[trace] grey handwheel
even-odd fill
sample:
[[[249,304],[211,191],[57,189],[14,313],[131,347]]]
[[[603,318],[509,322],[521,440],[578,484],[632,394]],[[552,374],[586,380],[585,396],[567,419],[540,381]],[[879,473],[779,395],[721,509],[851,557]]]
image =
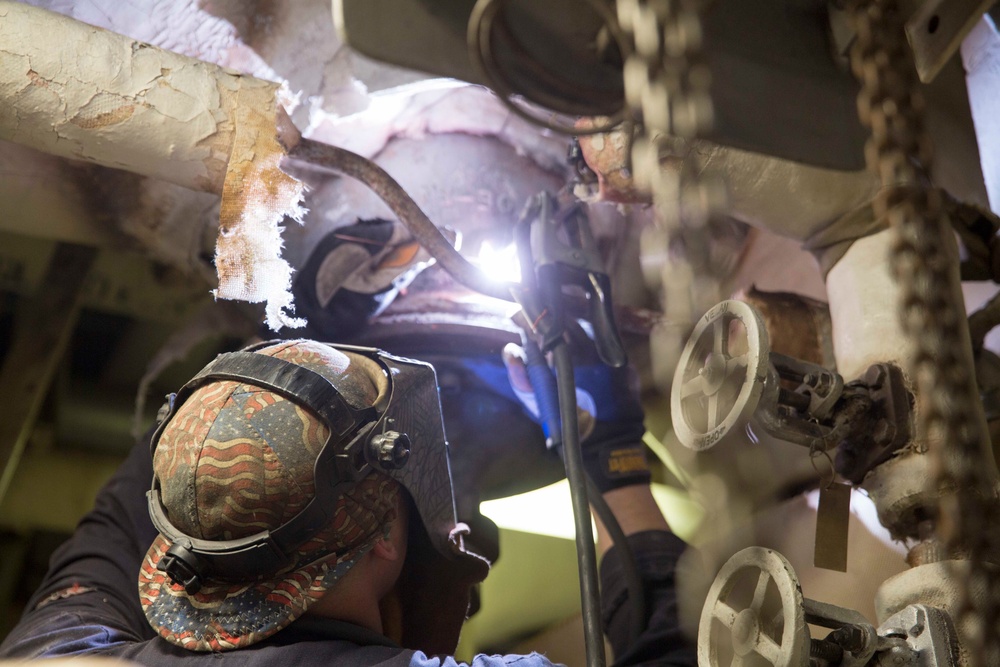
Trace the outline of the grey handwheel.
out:
[[[806,623],[802,593],[794,570],[782,555],[772,550],[759,547],[750,547],[735,554],[721,569],[711,587],[702,612],[698,635],[698,667],[752,667],[767,665],[771,667],[807,667],[809,660],[810,637]]]
[[[700,319],[685,346],[674,376],[671,395],[671,411],[673,427],[680,442],[691,449],[702,450],[710,448],[735,428],[741,427],[750,419],[759,402],[769,366],[769,342],[766,329],[758,313],[746,303],[728,299],[716,305]]]

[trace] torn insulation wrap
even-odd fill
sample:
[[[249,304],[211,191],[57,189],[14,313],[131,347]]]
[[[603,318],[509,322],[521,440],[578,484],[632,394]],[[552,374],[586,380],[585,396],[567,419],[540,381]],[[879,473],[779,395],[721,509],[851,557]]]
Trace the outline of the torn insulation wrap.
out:
[[[302,324],[285,312],[291,305],[289,265],[281,258],[280,223],[286,216],[300,221],[303,184],[280,170],[279,163],[285,152],[277,133],[295,133],[279,101],[282,86],[161,49],[25,4],[0,0],[0,138],[51,154],[133,172],[194,189],[222,195],[219,238],[217,245],[218,297],[267,303],[267,324],[273,329]]]
[[[300,204],[304,186],[279,168],[286,151],[277,139],[278,125],[284,132],[295,132],[291,122],[275,102],[274,90],[249,89],[242,92],[235,109],[236,131],[223,190],[219,232],[216,248],[216,267],[220,285],[215,293],[217,297],[255,302],[266,301],[266,322],[275,332],[283,326],[295,328],[306,325],[303,319],[291,317],[286,311],[294,308],[290,291],[292,268],[281,256],[282,244],[280,222],[286,215],[300,223],[305,212]]]

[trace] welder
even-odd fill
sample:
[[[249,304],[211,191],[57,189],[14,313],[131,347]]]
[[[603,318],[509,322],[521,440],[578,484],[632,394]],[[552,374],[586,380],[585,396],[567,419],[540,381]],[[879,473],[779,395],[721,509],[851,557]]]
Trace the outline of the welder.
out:
[[[430,365],[371,349],[295,340],[266,343],[219,356],[168,400],[150,441],[138,444],[104,489],[69,541],[55,553],[42,585],[29,602],[23,618],[0,647],[0,658],[99,655],[153,665],[184,664],[451,665],[473,586],[484,579],[496,554],[494,526],[482,516],[457,516],[435,373]],[[620,385],[622,373],[580,375],[581,388],[597,398],[596,420],[582,446],[588,471],[627,537],[646,600],[645,619],[632,618],[622,553],[599,525],[604,627],[618,665],[695,665],[694,651],[679,629],[673,571],[685,545],[671,533],[652,497],[640,443],[643,415],[632,393]],[[472,665],[550,665],[543,655],[476,656]],[[507,357],[515,390],[529,390],[516,354]]]

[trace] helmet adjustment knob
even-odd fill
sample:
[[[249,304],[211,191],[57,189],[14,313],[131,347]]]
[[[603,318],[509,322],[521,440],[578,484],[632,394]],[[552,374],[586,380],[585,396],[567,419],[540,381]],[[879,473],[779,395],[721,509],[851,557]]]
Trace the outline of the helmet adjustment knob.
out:
[[[407,434],[389,430],[372,438],[369,444],[369,451],[373,460],[384,470],[396,470],[402,468],[409,460],[411,443]]]

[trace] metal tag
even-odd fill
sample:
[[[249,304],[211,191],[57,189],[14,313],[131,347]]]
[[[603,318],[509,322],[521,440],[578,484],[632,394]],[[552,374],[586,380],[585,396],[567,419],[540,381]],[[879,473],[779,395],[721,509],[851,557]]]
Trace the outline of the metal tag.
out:
[[[818,507],[814,559],[814,566],[842,572],[847,572],[848,538],[851,494],[852,488],[849,484],[834,483],[826,487],[821,488]]]

